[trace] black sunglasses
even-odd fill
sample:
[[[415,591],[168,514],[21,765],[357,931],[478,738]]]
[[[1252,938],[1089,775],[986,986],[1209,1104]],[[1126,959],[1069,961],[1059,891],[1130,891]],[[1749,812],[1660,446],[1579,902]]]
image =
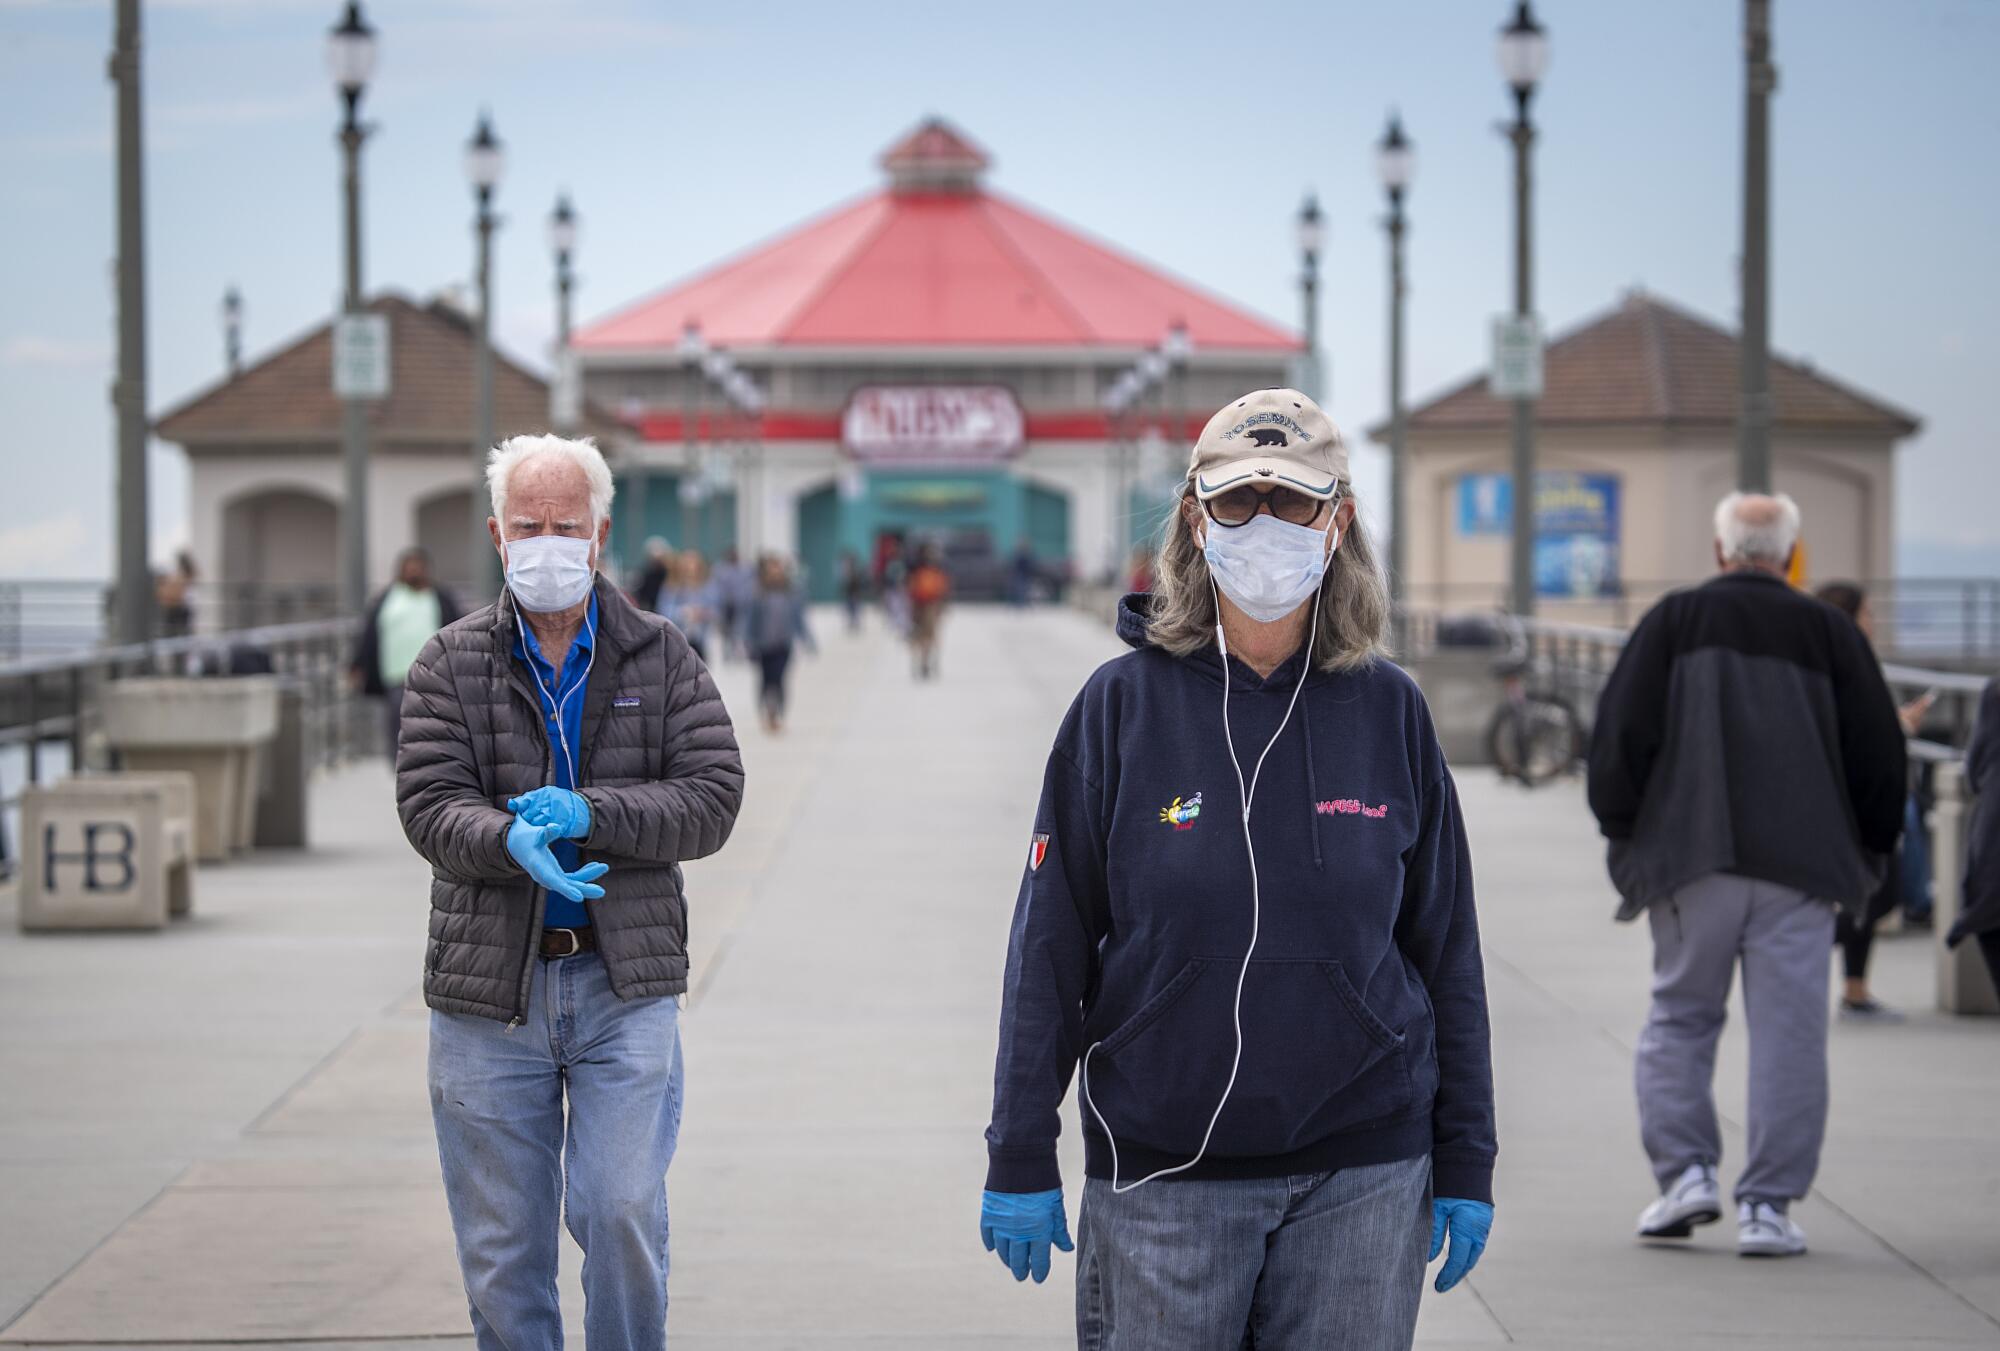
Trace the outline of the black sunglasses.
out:
[[[1245,525],[1262,511],[1288,523],[1299,525],[1311,525],[1327,507],[1337,505],[1340,499],[1338,489],[1331,498],[1322,498],[1285,487],[1275,487],[1262,491],[1246,485],[1219,494],[1201,504],[1210,519],[1218,525],[1233,528]]]

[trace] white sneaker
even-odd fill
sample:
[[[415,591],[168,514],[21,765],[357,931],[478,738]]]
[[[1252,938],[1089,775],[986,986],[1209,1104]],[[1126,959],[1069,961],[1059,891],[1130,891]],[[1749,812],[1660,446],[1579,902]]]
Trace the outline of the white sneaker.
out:
[[[1807,1250],[1806,1238],[1801,1228],[1784,1213],[1766,1201],[1746,1201],[1739,1204],[1739,1254],[1748,1257],[1778,1257],[1804,1254]]]
[[[1661,1197],[1643,1211],[1637,1224],[1640,1238],[1686,1238],[1692,1234],[1694,1226],[1718,1221],[1722,1213],[1714,1166],[1700,1163],[1689,1166]]]

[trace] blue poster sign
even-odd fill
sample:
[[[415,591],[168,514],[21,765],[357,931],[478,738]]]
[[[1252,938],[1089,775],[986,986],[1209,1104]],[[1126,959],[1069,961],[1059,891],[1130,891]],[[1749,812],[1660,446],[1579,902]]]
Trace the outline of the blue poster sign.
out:
[[[1592,598],[1619,594],[1620,484],[1616,476],[1545,469],[1536,474],[1536,545],[1533,557],[1537,596],[1548,598]],[[1470,474],[1459,477],[1457,528],[1460,536],[1507,536],[1511,533],[1512,494],[1510,476],[1502,474]]]

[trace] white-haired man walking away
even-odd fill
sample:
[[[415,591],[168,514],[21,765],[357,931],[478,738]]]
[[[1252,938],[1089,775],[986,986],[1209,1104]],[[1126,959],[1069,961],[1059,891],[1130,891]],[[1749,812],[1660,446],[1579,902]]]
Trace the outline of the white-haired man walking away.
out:
[[[668,620],[639,609],[596,571],[609,530],[612,476],[592,443],[543,436],[510,438],[489,457],[490,531],[507,579],[500,600],[440,630],[407,673],[398,761],[397,802],[408,838],[434,868],[423,992],[431,1012],[429,1088],[445,1188],[479,1351],[560,1347],[563,1331],[555,1284],[561,1223],[584,1250],[585,1338],[592,1347],[662,1348],[665,1339],[668,1214],[664,1183],[681,1120],[682,1066],[676,1000],[687,988],[687,910],[679,864],[720,849],[740,806],[744,774],[730,722],[704,665]]]
[[[1789,1214],[1790,1202],[1806,1195],[1818,1166],[1828,1106],[1829,953],[1837,906],[1859,912],[1878,884],[1900,831],[1906,772],[1904,743],[1893,702],[1867,643],[1848,617],[1785,581],[1799,534],[1799,511],[1789,497],[1733,493],[1718,505],[1715,521],[1716,578],[1664,598],[1636,626],[1601,697],[1589,758],[1589,801],[1604,833],[1622,921],[1647,913],[1655,948],[1651,1009],[1637,1049],[1635,1076],[1642,1136],[1661,1195],[1639,1218],[1642,1239],[1684,1238],[1722,1214],[1716,1171],[1723,1149],[1712,1092],[1715,1052],[1735,971],[1740,964],[1750,1049],[1747,1158],[1735,1188],[1740,1254],[1780,1257],[1805,1252],[1805,1236]]]

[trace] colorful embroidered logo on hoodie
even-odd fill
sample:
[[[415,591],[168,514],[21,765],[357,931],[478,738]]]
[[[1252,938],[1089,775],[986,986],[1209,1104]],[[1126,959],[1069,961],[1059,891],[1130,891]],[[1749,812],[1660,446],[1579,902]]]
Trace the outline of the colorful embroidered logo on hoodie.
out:
[[[1197,793],[1185,801],[1177,796],[1171,804],[1160,811],[1160,821],[1167,823],[1171,823],[1177,831],[1191,830],[1201,811],[1202,797],[1201,793]]]
[[[1340,799],[1315,803],[1317,813],[1323,815],[1360,815],[1367,818],[1381,819],[1387,815],[1386,803],[1374,806],[1369,806],[1356,799]]]
[[[1033,837],[1031,846],[1030,867],[1031,871],[1037,871],[1045,859],[1050,839],[1050,835],[1046,833],[1036,833]]]

